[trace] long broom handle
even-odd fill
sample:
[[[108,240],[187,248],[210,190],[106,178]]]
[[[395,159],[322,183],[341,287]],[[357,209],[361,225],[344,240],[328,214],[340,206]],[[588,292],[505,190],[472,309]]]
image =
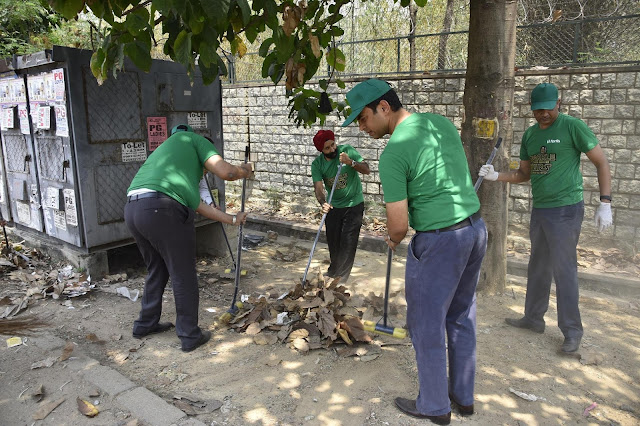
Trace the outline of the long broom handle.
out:
[[[302,281],[302,286],[304,287],[306,283],[306,279],[312,258],[323,226],[327,215],[327,213],[324,213],[321,220],[320,225],[318,230],[314,241],[312,247]],[[333,183],[332,188],[327,203],[330,204],[335,190],[338,179],[340,175],[343,165],[341,162],[338,167],[338,170]]]
[[[499,137],[495,146],[492,151],[488,160],[486,164],[491,165],[497,153],[502,141],[502,137]],[[476,182],[474,186],[474,190],[477,192],[484,179],[484,176],[480,176]]]
[[[225,241],[229,250],[230,256],[231,256],[234,267],[236,270],[236,266],[235,261],[227,234],[222,223],[220,223]],[[209,192],[211,195],[212,190],[208,180],[207,177],[209,173],[207,170],[207,174],[204,178],[205,181]],[[216,202],[213,196],[211,196],[214,208],[217,208]]]
[[[239,287],[240,273],[240,266],[242,250],[243,230],[243,226],[242,221],[239,225],[238,234],[237,261],[235,271],[235,286],[234,293],[231,305],[231,310],[235,310],[235,306]],[[241,212],[244,212],[245,208],[245,201],[246,183],[247,179],[243,177],[243,183],[241,199]],[[244,163],[247,164],[249,159],[250,151],[249,145],[247,145],[245,149],[245,158]]]
[[[389,294],[390,286],[390,279],[391,267],[393,252],[391,248],[392,247],[388,247],[387,261],[386,276],[385,297],[384,301],[383,322],[384,327],[388,327],[387,323],[388,313]]]

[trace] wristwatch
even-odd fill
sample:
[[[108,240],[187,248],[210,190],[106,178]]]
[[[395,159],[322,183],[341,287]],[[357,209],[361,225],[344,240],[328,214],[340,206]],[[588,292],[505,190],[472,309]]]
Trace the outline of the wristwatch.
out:
[[[233,215],[232,218],[232,225],[235,225],[237,220],[237,216],[235,215]]]
[[[612,201],[612,197],[609,195],[600,195],[600,201],[607,200],[610,202]]]

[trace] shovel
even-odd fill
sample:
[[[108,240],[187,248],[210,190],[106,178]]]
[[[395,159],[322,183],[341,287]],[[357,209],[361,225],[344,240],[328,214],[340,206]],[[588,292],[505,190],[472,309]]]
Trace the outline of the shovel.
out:
[[[307,285],[307,280],[306,280],[311,261],[323,226],[327,215],[327,213],[324,213],[321,220],[319,228],[312,246],[308,261],[302,280],[302,286],[303,288]],[[338,167],[338,170],[334,180],[330,194],[327,203],[331,204],[332,199],[338,179],[340,175],[343,165],[341,162]]]

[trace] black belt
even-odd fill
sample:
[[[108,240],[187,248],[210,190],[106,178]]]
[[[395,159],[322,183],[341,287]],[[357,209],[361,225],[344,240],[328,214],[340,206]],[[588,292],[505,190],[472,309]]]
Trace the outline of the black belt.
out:
[[[128,201],[136,201],[141,199],[150,198],[166,198],[173,199],[173,198],[163,193],[159,192],[145,192],[147,193],[143,193],[135,195],[128,196]]]
[[[463,228],[469,226],[474,222],[482,218],[479,211],[469,217],[457,223],[447,227],[433,230],[419,231],[420,232],[424,232],[431,233],[438,232],[451,231]]]

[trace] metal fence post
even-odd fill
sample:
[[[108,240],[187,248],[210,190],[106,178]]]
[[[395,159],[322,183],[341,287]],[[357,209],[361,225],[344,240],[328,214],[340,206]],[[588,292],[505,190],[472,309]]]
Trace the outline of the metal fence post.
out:
[[[400,72],[400,53],[401,55],[400,48],[400,38],[397,38],[397,72]]]
[[[580,43],[582,22],[578,21],[575,25],[574,36],[573,50],[572,61],[574,63],[578,63],[578,52]]]

